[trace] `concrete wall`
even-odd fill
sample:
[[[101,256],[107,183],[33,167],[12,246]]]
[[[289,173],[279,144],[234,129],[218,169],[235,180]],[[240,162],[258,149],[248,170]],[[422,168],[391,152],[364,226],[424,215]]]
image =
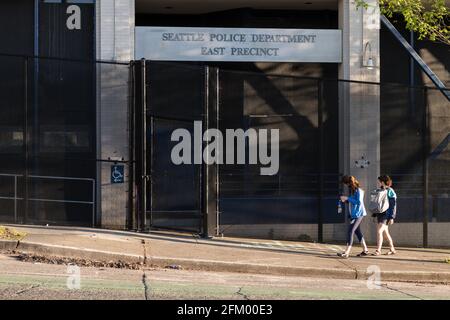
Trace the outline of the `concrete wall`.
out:
[[[379,86],[355,83],[340,83],[339,116],[340,131],[339,135],[340,153],[340,173],[354,175],[360,182],[362,188],[368,192],[376,187],[376,180],[380,173],[380,93]],[[340,79],[358,81],[379,82],[380,78],[379,63],[379,19],[379,11],[376,0],[367,1],[369,9],[357,8],[353,0],[339,0],[339,25],[343,32],[343,62],[340,66],[339,75]],[[370,55],[373,59],[376,67],[372,69],[364,67]],[[360,168],[355,161],[367,162],[367,166]],[[368,239],[373,239],[376,235],[371,231],[367,234]]]
[[[123,61],[131,61],[134,57],[134,38],[135,4],[135,0],[102,0],[96,2],[97,28],[96,32],[97,42],[97,58],[102,60]]]
[[[112,159],[119,159],[128,160],[129,156],[128,143],[128,123],[129,69],[127,65],[99,64],[97,68],[97,139],[98,151],[97,158],[105,160]],[[97,25],[97,59],[104,61],[117,61],[128,62],[134,58],[134,0],[101,0],[96,3]],[[97,195],[99,204],[97,210],[98,222],[105,228],[122,229],[126,228],[128,187],[127,180],[128,175],[127,166],[125,166],[125,184],[111,184],[111,163],[99,161],[97,170],[98,174],[98,182]]]
[[[290,240],[297,241],[318,241],[318,232],[316,224],[274,224],[270,225],[264,224],[259,225],[220,225],[224,236],[235,237],[242,237],[260,239]],[[390,227],[390,232],[396,246],[418,247],[422,247],[423,243],[422,234],[423,236],[422,223],[396,223]],[[450,228],[450,223],[429,223],[429,247],[450,247],[450,235],[448,231]],[[338,243],[345,244],[346,238],[347,224],[324,224],[323,229],[323,241],[329,243]],[[371,218],[367,217],[362,230],[365,236],[375,233],[376,225]],[[376,245],[376,238],[368,237],[367,243],[372,246]],[[357,240],[353,246],[358,247]],[[383,246],[387,246],[386,240]]]

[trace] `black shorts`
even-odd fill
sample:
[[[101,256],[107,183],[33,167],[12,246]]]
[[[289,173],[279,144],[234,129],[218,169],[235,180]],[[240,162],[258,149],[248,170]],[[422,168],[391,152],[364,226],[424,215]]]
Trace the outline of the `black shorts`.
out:
[[[380,213],[382,214],[377,214],[377,222],[380,223],[384,224],[388,224],[388,219],[386,213]]]

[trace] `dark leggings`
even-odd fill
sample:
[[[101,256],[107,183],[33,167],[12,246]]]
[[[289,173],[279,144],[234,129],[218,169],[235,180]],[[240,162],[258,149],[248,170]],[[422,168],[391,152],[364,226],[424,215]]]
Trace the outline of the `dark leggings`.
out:
[[[363,219],[363,217],[362,217],[355,219],[351,220],[351,221],[348,228],[347,240],[347,244],[348,246],[352,246],[353,245],[354,235],[356,234],[360,242],[363,240],[363,235],[360,229],[360,225]]]

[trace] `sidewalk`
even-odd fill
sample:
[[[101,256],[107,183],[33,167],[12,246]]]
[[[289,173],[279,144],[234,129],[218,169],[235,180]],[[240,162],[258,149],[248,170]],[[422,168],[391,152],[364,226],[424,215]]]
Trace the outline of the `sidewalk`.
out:
[[[372,275],[367,272],[369,266],[376,266],[380,268],[382,281],[402,281],[450,283],[450,264],[445,261],[450,258],[450,250],[437,249],[397,248],[398,254],[391,256],[338,258],[336,253],[343,251],[343,246],[302,242],[260,240],[229,238],[200,239],[190,235],[164,232],[154,232],[147,234],[99,229],[31,226],[7,226],[28,234],[22,241],[0,240],[0,252],[8,252],[24,253],[47,257],[61,257],[103,262],[121,262],[159,268],[174,268],[213,271],[239,272],[259,274],[287,275],[348,279],[366,279]],[[355,245],[353,255],[360,253],[360,248]]]

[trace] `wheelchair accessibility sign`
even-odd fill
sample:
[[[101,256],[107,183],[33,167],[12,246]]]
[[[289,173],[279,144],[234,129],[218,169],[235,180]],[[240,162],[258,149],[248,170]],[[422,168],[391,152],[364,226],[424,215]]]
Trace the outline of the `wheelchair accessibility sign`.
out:
[[[111,183],[114,184],[124,183],[124,165],[112,165],[111,168]]]

